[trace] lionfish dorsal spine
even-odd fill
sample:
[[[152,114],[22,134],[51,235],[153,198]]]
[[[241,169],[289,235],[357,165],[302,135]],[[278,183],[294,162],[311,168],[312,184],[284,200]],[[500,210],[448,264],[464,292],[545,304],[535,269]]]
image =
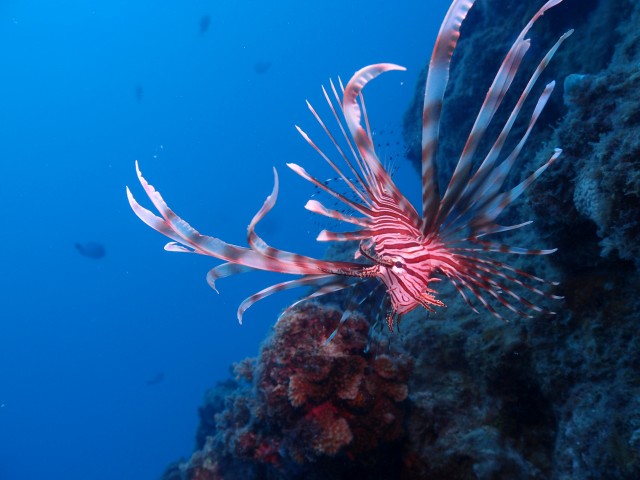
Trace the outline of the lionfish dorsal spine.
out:
[[[451,58],[459,38],[461,25],[475,0],[454,0],[447,13],[439,31],[433,51],[428,70],[424,96],[422,126],[422,216],[423,222],[422,229],[426,234],[431,228],[436,216],[440,198],[437,175],[436,160],[439,141],[440,120],[446,87],[448,83]]]

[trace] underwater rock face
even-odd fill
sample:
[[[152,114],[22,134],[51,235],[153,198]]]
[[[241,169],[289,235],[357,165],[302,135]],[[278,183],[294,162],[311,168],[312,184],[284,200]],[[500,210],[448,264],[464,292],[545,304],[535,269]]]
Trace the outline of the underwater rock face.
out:
[[[205,405],[200,411],[201,425],[198,435],[198,450],[189,461],[170,468],[163,478],[208,478],[241,479],[264,478],[343,478],[348,471],[360,478],[390,479],[401,463],[401,447],[405,434],[404,420],[408,410],[408,380],[413,361],[400,353],[387,349],[382,353],[379,343],[369,337],[369,324],[363,317],[355,315],[342,325],[330,343],[325,342],[339,324],[342,312],[329,307],[308,303],[291,309],[281,317],[256,360],[247,360],[235,366],[236,381],[222,384],[208,393]]]
[[[640,274],[640,28],[640,2],[635,0],[587,1],[566,0],[556,11],[550,11],[541,21],[546,31],[535,33],[532,48],[545,49],[544,41],[571,27],[576,31],[557,53],[548,73],[560,83],[569,76],[567,92],[556,91],[540,122],[549,126],[533,132],[524,149],[537,153],[521,166],[521,178],[545,161],[550,147],[563,148],[563,156],[535,182],[515,216],[533,219],[538,231],[530,229],[520,243],[559,247],[559,251],[549,258],[557,271],[541,276],[561,281],[558,293],[566,297],[555,306],[556,316],[514,321],[504,324],[467,314],[453,295],[447,293],[447,322],[421,318],[405,319],[402,343],[417,361],[410,383],[412,406],[407,448],[414,451],[415,478],[445,479],[456,478],[583,480],[640,478],[640,384],[637,371],[640,360]],[[497,28],[497,15],[507,31],[522,22],[527,9],[535,8],[542,2],[509,2],[502,0],[476,1],[464,26],[452,69],[452,85],[445,103],[440,170],[446,172],[457,157],[474,119],[465,117],[464,109],[482,100],[495,71],[495,49],[506,51],[504,32]],[[407,113],[405,138],[414,137],[420,125],[415,109]],[[547,267],[534,260],[534,270]]]
[[[573,198],[567,196],[566,200],[572,203],[580,216],[577,220],[569,209],[565,210],[555,207],[553,222],[547,221],[546,227],[556,229],[561,228],[559,223],[588,221],[595,232],[590,241],[596,243],[600,254],[589,263],[593,266],[599,262],[598,257],[604,257],[612,261],[625,260],[640,264],[640,148],[640,54],[623,61],[614,61],[607,70],[584,78],[573,90],[571,104],[566,115],[558,125],[553,136],[553,141],[559,142],[565,150],[564,161],[572,166],[552,173],[543,182],[554,188],[565,183],[567,193],[573,188]],[[532,202],[534,209],[548,211],[548,205],[542,204],[534,198]],[[544,184],[536,187],[545,188]]]

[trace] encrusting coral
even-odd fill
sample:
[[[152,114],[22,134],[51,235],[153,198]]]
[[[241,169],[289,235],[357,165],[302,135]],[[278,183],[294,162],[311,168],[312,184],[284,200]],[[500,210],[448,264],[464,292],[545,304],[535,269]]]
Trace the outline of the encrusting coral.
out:
[[[339,479],[345,470],[338,465],[345,459],[349,459],[349,470],[375,478],[388,478],[388,470],[405,434],[404,421],[407,412],[408,380],[413,365],[409,357],[384,347],[371,337],[369,322],[356,314],[340,325],[341,311],[315,303],[307,303],[287,311],[276,324],[273,334],[265,343],[256,361],[245,361],[235,365],[236,381],[221,384],[208,395],[206,404],[201,410],[201,425],[198,449],[189,462],[172,466],[165,474],[165,479],[236,479],[257,478],[257,471],[269,472],[268,478],[312,478],[313,472],[324,471],[327,478],[332,478],[328,472],[334,471]],[[331,340],[326,341],[337,328],[337,332]]]

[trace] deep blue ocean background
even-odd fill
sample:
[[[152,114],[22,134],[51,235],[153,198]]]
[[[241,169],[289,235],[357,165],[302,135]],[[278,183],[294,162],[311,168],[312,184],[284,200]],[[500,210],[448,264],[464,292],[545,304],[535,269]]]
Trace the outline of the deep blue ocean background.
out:
[[[301,292],[276,295],[246,312],[244,325],[238,326],[235,310],[242,299],[278,279],[274,275],[249,274],[219,281],[219,296],[206,285],[205,273],[219,262],[210,258],[164,252],[166,239],[140,222],[128,207],[124,185],[129,185],[140,202],[150,207],[133,171],[136,158],[148,180],[160,190],[171,207],[201,232],[245,246],[246,226],[272,188],[272,165],[280,172],[281,190],[277,207],[260,226],[260,234],[274,246],[321,257],[325,248],[313,240],[323,225],[302,207],[314,189],[284,166],[288,162],[299,163],[321,178],[331,175],[322,161],[294,130],[295,123],[320,140],[322,133],[304,104],[307,98],[328,117],[319,85],[339,76],[345,80],[356,70],[370,63],[393,62],[409,68],[405,73],[391,72],[366,88],[367,105],[373,125],[399,139],[399,125],[449,2],[405,1],[191,1],[91,0],[25,1],[3,0],[0,4],[0,199],[4,247],[0,259],[0,480],[152,479],[159,477],[169,462],[191,454],[198,420],[197,410],[206,389],[227,376],[230,363],[254,355],[282,309]],[[419,178],[410,165],[398,160],[396,178],[410,199],[419,196]],[[92,241],[104,245],[107,254],[98,260],[80,255],[73,245]],[[256,71],[256,64],[269,64],[267,72]]]

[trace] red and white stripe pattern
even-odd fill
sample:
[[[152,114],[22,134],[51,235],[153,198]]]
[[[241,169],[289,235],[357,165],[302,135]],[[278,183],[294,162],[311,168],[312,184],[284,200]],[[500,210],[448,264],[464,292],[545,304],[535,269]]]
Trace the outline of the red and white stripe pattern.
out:
[[[489,152],[481,161],[476,159],[477,147],[509,89],[530,46],[530,40],[525,38],[532,26],[544,13],[563,0],[548,0],[525,26],[506,55],[487,93],[446,190],[441,198],[438,189],[436,162],[440,131],[440,119],[452,56],[460,34],[460,27],[475,0],[454,0],[442,24],[431,59],[424,99],[422,139],[422,210],[421,215],[400,191],[380,161],[375,150],[362,92],[367,83],[386,71],[405,69],[389,63],[368,66],[356,72],[347,85],[330,83],[330,90],[322,90],[337,125],[337,132],[333,133],[307,101],[310,111],[328,138],[342,167],[332,159],[300,127],[296,127],[302,136],[332,168],[351,193],[349,198],[319,180],[300,166],[290,163],[289,168],[351,210],[352,214],[338,212],[315,200],[308,201],[306,208],[315,213],[354,226],[355,230],[344,232],[321,231],[318,241],[359,241],[354,259],[363,258],[367,263],[326,261],[288,252],[268,245],[256,232],[256,226],[274,206],[278,195],[278,176],[274,168],[274,189],[250,223],[247,232],[248,248],[227,243],[217,238],[202,235],[173,212],[154,188],[145,180],[136,164],[139,181],[160,216],[142,207],[127,189],[130,205],[141,220],[172,240],[164,249],[212,256],[225,261],[208,272],[207,281],[215,290],[215,282],[224,277],[253,270],[264,270],[297,275],[301,277],[268,287],[247,298],[238,309],[239,321],[247,308],[261,299],[278,291],[310,285],[316,289],[303,300],[347,288],[376,277],[386,289],[392,304],[386,320],[391,331],[401,316],[420,306],[430,311],[444,304],[429,285],[445,278],[450,281],[473,310],[477,301],[494,316],[501,317],[495,306],[500,305],[519,315],[527,317],[545,310],[524,297],[522,292],[549,298],[560,298],[545,292],[553,284],[492,257],[494,253],[542,255],[556,251],[522,248],[503,244],[485,237],[525,226],[531,222],[508,226],[497,225],[496,218],[541,175],[559,156],[561,151],[557,148],[549,160],[518,185],[508,190],[501,189],[554,87],[553,81],[541,93],[523,136],[508,155],[501,154],[504,144],[523,106],[540,75],[560,45],[573,31],[564,34],[539,63]]]

